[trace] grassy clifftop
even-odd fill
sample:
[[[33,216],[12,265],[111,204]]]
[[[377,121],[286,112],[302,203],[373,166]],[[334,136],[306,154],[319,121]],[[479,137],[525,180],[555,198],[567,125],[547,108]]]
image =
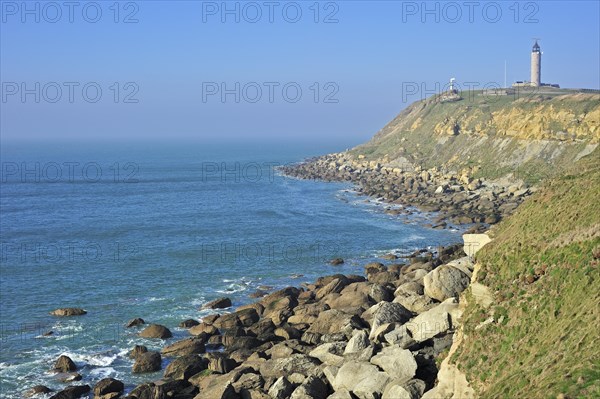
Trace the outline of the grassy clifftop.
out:
[[[545,93],[532,91],[527,91],[509,95],[497,96],[479,91],[462,93],[458,101],[448,101],[448,96],[444,94],[413,103],[374,136],[372,140],[350,151],[353,156],[363,155],[366,159],[387,162],[400,159],[428,168],[435,167],[444,167],[454,170],[466,168],[471,169],[475,177],[495,178],[510,174],[516,174],[536,181],[566,167],[595,148],[600,141],[600,94],[570,92],[566,90],[550,90]]]
[[[482,267],[475,278],[493,291],[494,304],[487,308],[479,305],[467,294],[468,305],[463,318],[465,339],[452,359],[466,375],[482,398],[526,397],[531,398],[585,398],[600,397],[600,295],[600,148],[591,154],[585,157],[560,177],[547,181],[540,191],[522,205],[514,215],[492,229],[494,241],[477,253],[477,263]]]

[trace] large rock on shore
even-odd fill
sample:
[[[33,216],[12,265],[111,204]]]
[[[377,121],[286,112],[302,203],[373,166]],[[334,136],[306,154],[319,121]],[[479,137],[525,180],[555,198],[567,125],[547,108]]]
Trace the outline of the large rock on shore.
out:
[[[328,389],[324,382],[321,379],[314,376],[309,376],[300,386],[295,389],[289,399],[326,399],[328,393]]]
[[[88,312],[83,309],[79,308],[60,308],[50,312],[51,315],[61,317],[78,316],[88,314],[86,313]]]
[[[156,352],[149,352],[151,351],[139,354],[135,359],[135,362],[132,369],[132,373],[141,373],[152,372],[157,371],[161,369],[161,365],[162,359],[160,353]]]
[[[424,278],[424,290],[426,295],[441,302],[452,297],[458,297],[459,294],[467,288],[472,277],[459,268],[448,264],[449,265],[443,265],[428,273]]]
[[[380,327],[386,324],[393,323],[405,323],[412,317],[412,313],[400,304],[397,303],[381,302],[369,309],[364,317],[372,314],[372,318],[370,322],[371,326],[369,337],[371,340],[375,340],[379,327]]]
[[[333,387],[335,391],[342,390],[346,390],[354,393],[359,399],[376,398],[380,397],[391,378],[385,372],[381,372],[376,366],[370,363],[357,361],[350,361],[345,363],[339,370],[333,383]]]
[[[382,399],[417,399],[421,398],[426,388],[426,385],[424,381],[416,379],[410,381],[405,383],[401,383],[397,381],[392,381],[386,388],[383,394]]]
[[[82,385],[78,386],[70,386],[66,388],[54,395],[49,398],[51,399],[77,399],[90,392],[91,388],[89,385]]]
[[[316,371],[319,363],[315,358],[302,354],[295,354],[285,358],[268,360],[260,364],[260,374],[265,378],[274,377],[276,378],[290,375],[296,373],[306,376],[310,375]]]
[[[352,315],[335,309],[331,309],[320,313],[317,318],[307,331],[324,335],[325,334],[334,334],[339,333],[350,334],[354,329],[358,329],[362,326],[360,320],[356,315]]]
[[[121,381],[111,378],[104,378],[95,385],[93,390],[95,397],[101,397],[105,395],[109,395],[112,397],[118,396],[110,394],[121,394],[124,390],[124,385]]]
[[[171,331],[166,327],[162,325],[156,324],[151,324],[139,333],[140,337],[149,338],[155,338],[166,339],[172,337]]]
[[[399,383],[402,383],[408,381],[414,377],[417,369],[417,363],[411,351],[394,346],[384,348],[377,354],[371,358],[370,362],[378,366],[382,369],[393,379]]]
[[[461,312],[458,306],[456,299],[450,298],[437,306],[417,316],[404,326],[410,331],[413,338],[416,342],[423,342],[427,340],[450,330],[454,321],[460,317]]]
[[[172,357],[203,353],[206,351],[205,346],[204,334],[203,336],[184,339],[176,342],[163,348],[161,351],[161,355],[168,357]]]
[[[178,380],[186,380],[198,373],[208,368],[208,362],[207,360],[196,355],[187,355],[178,358],[171,362],[165,369],[164,378],[168,378]]]

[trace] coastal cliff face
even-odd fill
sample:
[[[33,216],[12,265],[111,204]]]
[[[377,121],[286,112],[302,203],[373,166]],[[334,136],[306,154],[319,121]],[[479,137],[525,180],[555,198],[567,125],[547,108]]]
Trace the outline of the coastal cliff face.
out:
[[[427,169],[435,167],[450,170],[468,169],[475,178],[497,178],[506,176],[524,179],[534,183],[564,169],[583,156],[594,150],[600,141],[600,95],[557,91],[546,94],[527,92],[503,96],[490,95],[483,92],[470,92],[463,95],[460,101],[444,102],[442,96],[435,96],[413,103],[382,129],[368,142],[349,151],[349,156],[389,164],[418,165]]]

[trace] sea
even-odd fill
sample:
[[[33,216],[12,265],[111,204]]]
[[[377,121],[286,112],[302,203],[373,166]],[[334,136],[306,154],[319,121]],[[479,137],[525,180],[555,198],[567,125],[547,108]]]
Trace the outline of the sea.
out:
[[[351,184],[292,179],[280,174],[278,167],[344,148],[310,143],[250,142],[79,142],[66,140],[59,142],[1,142],[0,225],[0,398],[20,398],[23,391],[40,383],[58,391],[68,384],[59,382],[51,370],[56,359],[63,354],[73,358],[83,378],[78,384],[93,384],[108,376],[124,381],[128,392],[140,383],[160,379],[162,372],[134,375],[128,353],[135,344],[158,350],[167,343],[190,336],[178,323],[189,318],[198,320],[214,311],[200,309],[208,301],[225,296],[231,298],[234,307],[253,301],[248,295],[259,289],[277,289],[314,281],[317,277],[335,273],[364,274],[364,265],[389,253],[404,255],[425,247],[433,248],[462,241],[460,228],[436,230],[425,226],[433,214],[394,215],[381,200],[360,196]],[[140,328],[125,328],[125,324],[135,317],[167,326],[175,336],[165,342],[138,337]],[[83,307],[87,315],[67,318],[52,317],[48,312],[61,307]],[[346,262],[338,266],[329,265],[329,260],[340,257]],[[163,358],[163,369],[170,360]]]

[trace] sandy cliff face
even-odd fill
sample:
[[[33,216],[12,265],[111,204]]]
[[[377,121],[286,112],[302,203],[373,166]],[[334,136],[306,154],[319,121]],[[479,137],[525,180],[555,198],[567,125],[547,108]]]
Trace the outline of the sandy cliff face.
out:
[[[476,167],[482,177],[496,178],[517,173],[536,179],[563,169],[594,149],[600,141],[600,94],[557,92],[551,94],[536,94],[500,96],[490,96],[481,92],[465,94],[460,102],[445,102],[433,97],[412,104],[376,134],[372,140],[349,152],[356,156],[364,156],[366,160],[392,161],[402,158],[426,168],[439,167],[455,170]]]

